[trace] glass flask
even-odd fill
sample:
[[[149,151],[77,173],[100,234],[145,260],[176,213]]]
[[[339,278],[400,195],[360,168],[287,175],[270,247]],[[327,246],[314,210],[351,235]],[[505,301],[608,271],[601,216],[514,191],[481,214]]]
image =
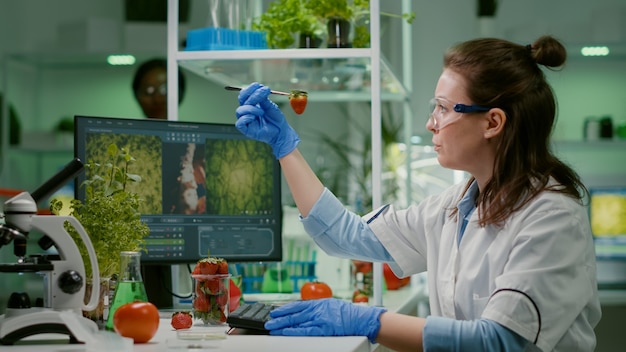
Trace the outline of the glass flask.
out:
[[[136,302],[148,302],[145,286],[141,275],[140,266],[140,261],[141,253],[134,251],[124,251],[120,253],[120,274],[117,280],[113,301],[110,307],[108,318],[106,324],[106,330],[114,331],[113,320],[115,311],[121,306],[127,303]]]

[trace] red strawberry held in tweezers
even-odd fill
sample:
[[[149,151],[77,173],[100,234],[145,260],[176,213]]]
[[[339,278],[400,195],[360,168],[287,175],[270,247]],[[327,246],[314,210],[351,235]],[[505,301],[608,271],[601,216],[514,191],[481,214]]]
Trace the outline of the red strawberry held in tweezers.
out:
[[[302,114],[307,106],[308,96],[307,92],[298,90],[291,90],[291,92],[289,95],[289,101],[291,106],[293,110],[296,114]]]

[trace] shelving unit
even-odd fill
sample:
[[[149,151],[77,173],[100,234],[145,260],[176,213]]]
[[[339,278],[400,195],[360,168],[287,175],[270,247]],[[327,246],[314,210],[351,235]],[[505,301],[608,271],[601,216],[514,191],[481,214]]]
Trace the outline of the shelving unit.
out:
[[[277,60],[289,64],[306,60],[349,60],[353,63],[357,61],[364,70],[363,74],[368,74],[370,83],[367,89],[356,89],[352,91],[327,89],[310,89],[303,87],[297,87],[309,91],[309,102],[322,101],[342,102],[351,101],[371,101],[372,198],[374,208],[382,205],[381,177],[382,171],[381,108],[381,100],[405,101],[405,120],[410,126],[410,111],[407,98],[409,92],[391,71],[381,55],[380,40],[371,40],[370,48],[294,49],[199,51],[179,51],[178,0],[168,0],[168,39],[167,43],[168,61],[168,115],[171,120],[178,120],[178,78],[176,73],[180,65],[201,76],[219,84],[242,86],[254,81],[267,82],[263,74],[267,68],[267,64]],[[380,0],[370,0],[370,36],[375,39],[380,38]],[[374,266],[374,303],[382,306],[382,265],[378,264]],[[279,81],[271,85],[273,89],[286,90],[293,89],[294,81],[287,81],[284,86]],[[403,61],[410,61],[410,45],[404,45],[407,49],[403,54]],[[403,12],[410,12],[410,1],[403,0]],[[405,66],[405,71],[411,71]]]
[[[371,76],[370,61],[367,49],[277,49],[272,50],[237,50],[237,59],[232,58],[232,51],[217,51],[211,52],[188,51],[179,52],[179,65],[200,76],[221,85],[244,86],[255,80],[271,86],[273,89],[285,91],[292,89],[303,89],[309,91],[310,101],[318,102],[368,101],[372,99],[370,89]],[[381,100],[392,101],[401,101],[406,98],[407,92],[403,85],[392,72],[386,60],[381,56]],[[341,90],[336,87],[346,87]],[[210,52],[210,59],[206,54]]]
[[[580,141],[555,141],[552,146],[557,156],[574,168],[583,179],[587,187],[614,186],[626,186],[626,152],[626,140],[608,140]]]

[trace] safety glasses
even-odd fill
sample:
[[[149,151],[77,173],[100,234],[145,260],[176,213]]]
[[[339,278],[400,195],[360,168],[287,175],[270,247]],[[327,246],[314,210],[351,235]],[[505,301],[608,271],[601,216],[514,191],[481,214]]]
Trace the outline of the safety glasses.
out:
[[[450,124],[455,122],[461,118],[463,114],[488,111],[492,108],[474,104],[468,105],[460,103],[453,104],[453,103],[443,98],[432,98],[429,102],[429,111],[430,113],[428,123],[431,124],[433,129],[438,131]]]
[[[166,82],[159,85],[160,86],[151,85],[139,90],[139,95],[143,97],[152,97],[156,95],[165,96],[167,95],[167,86]]]

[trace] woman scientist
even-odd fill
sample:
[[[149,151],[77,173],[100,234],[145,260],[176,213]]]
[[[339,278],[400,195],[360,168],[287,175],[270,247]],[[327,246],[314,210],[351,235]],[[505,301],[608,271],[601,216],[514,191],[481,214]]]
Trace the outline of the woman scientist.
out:
[[[431,316],[423,318],[391,313],[380,307],[362,307],[337,299],[293,302],[274,310],[266,327],[275,335],[361,335],[395,350],[416,351],[593,351],[596,343],[594,328],[601,316],[597,291],[595,255],[587,214],[583,202],[586,190],[577,174],[553,155],[549,148],[549,138],[555,121],[556,109],[555,97],[539,66],[558,67],[564,64],[567,54],[561,43],[547,35],[526,46],[491,38],[471,40],[454,46],[445,54],[443,71],[437,83],[427,126],[440,164],[447,168],[466,171],[471,176],[466,183],[456,185],[405,210],[386,205],[362,217],[348,211],[317,178],[296,147],[300,140],[275,104],[268,99],[269,88],[255,82],[240,92],[236,126],[244,135],[271,145],[291,190],[306,230],[318,245],[331,255],[364,260],[389,262],[396,273],[405,276],[427,270]]]

